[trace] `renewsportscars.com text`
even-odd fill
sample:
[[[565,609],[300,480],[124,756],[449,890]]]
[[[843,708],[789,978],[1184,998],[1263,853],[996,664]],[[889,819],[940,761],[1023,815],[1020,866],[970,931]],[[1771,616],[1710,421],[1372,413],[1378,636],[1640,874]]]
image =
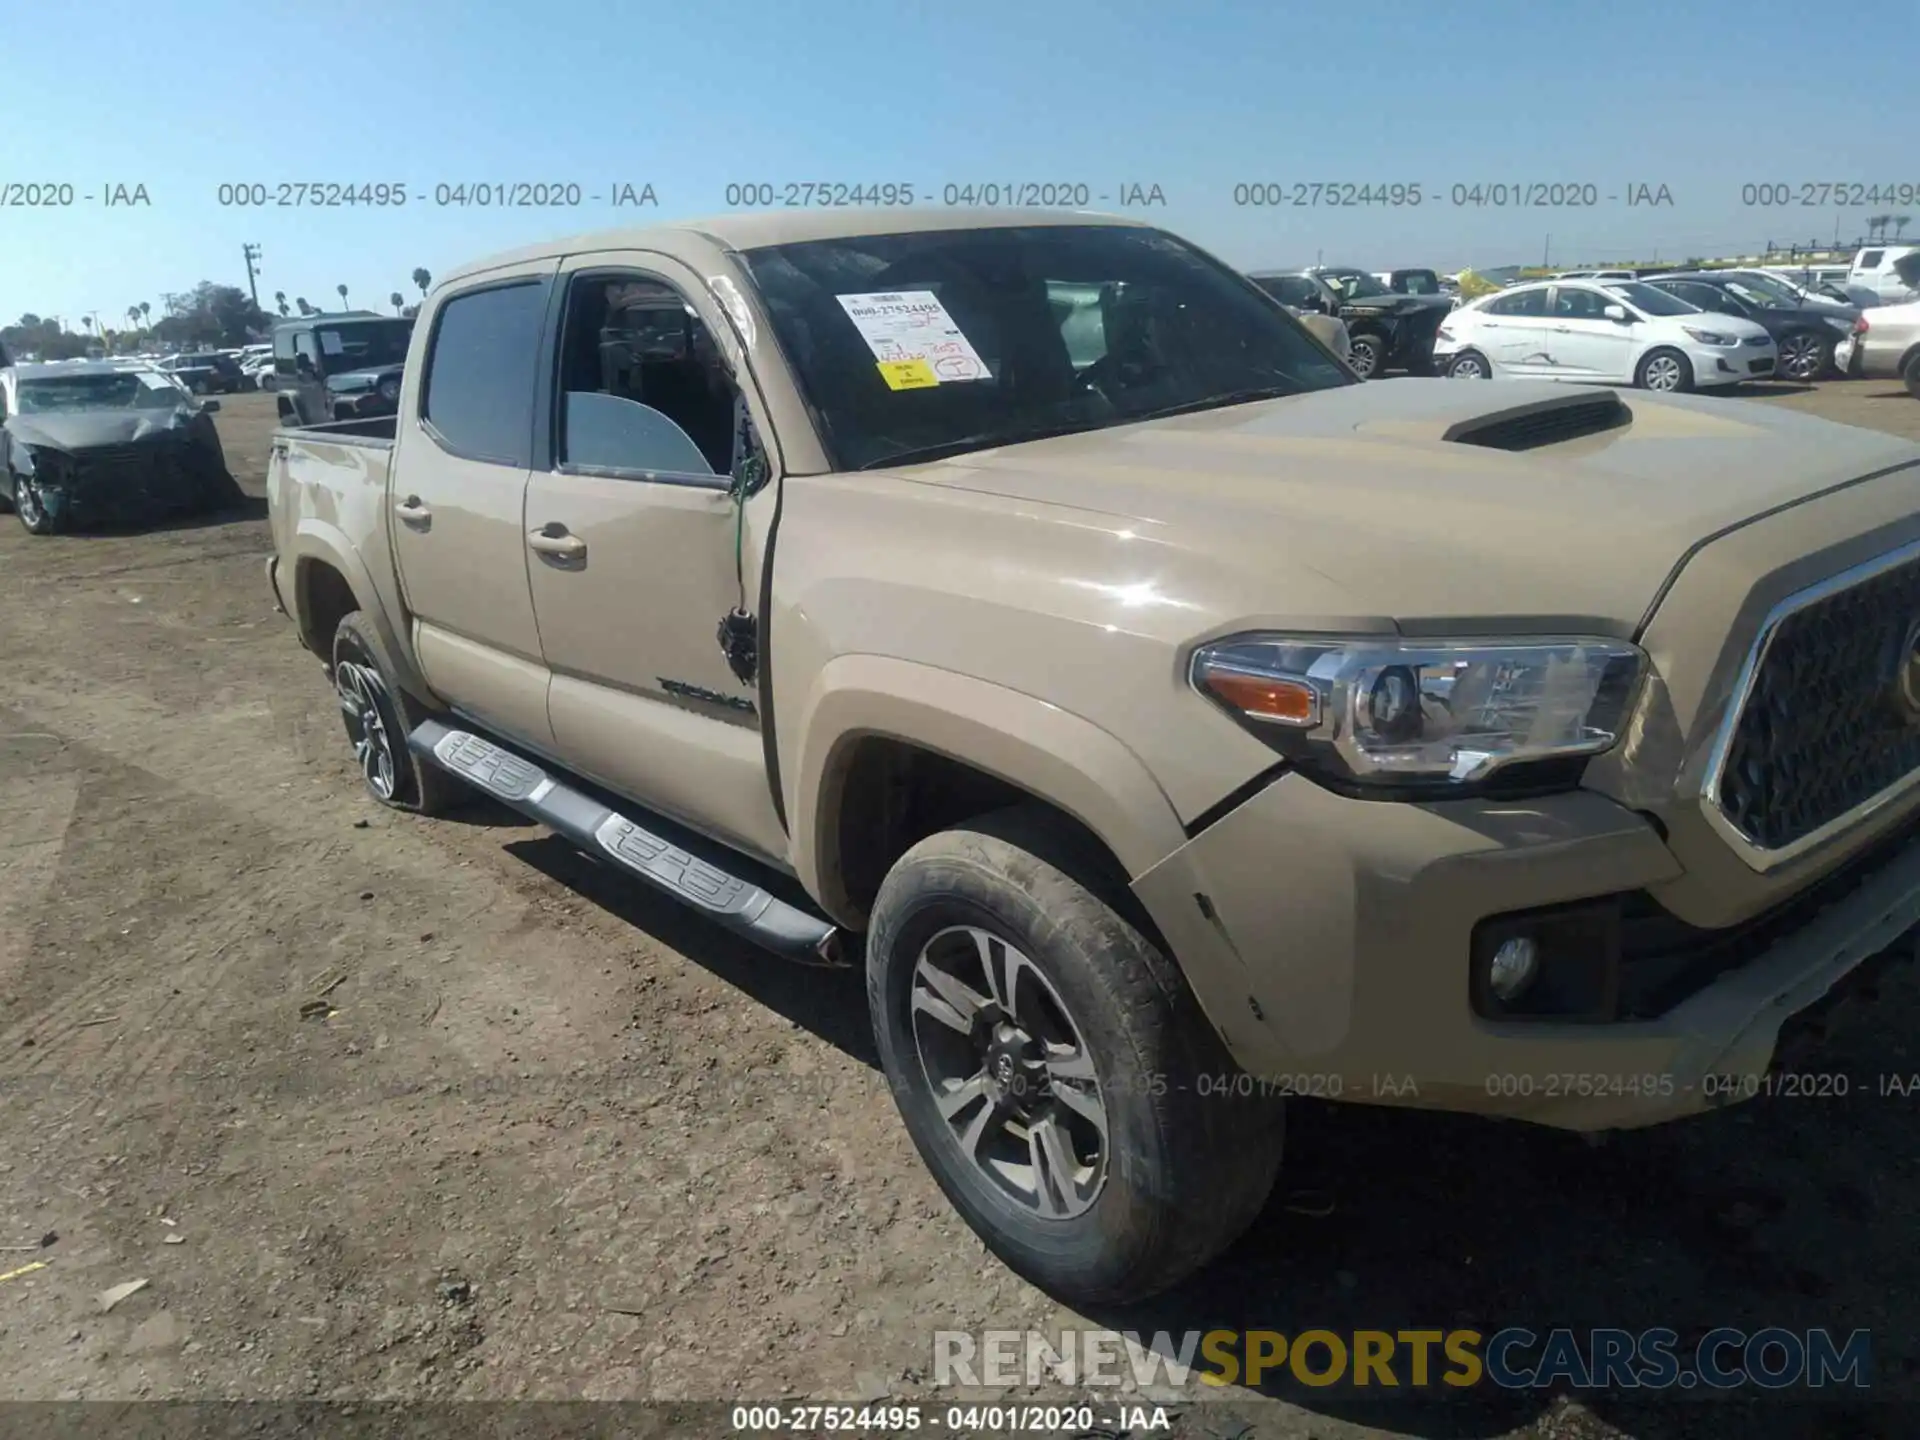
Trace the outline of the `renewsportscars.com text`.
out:
[[[1103,1330],[934,1332],[932,1376],[935,1386],[1009,1387],[1041,1385],[1171,1387],[1283,1384],[1374,1389],[1448,1387],[1623,1389],[1866,1389],[1872,1384],[1871,1341],[1868,1331],[1716,1328],[1694,1339],[1670,1328],[1533,1329],[1515,1326],[1488,1333],[1469,1329],[1189,1331],[1176,1335]]]

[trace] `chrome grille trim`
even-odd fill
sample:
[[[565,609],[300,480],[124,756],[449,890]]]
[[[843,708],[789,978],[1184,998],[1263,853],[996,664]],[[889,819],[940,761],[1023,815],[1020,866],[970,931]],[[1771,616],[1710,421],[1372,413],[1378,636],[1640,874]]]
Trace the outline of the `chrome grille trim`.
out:
[[[1764,875],[1814,851],[1920,788],[1920,769],[1912,770],[1893,784],[1786,845],[1770,849],[1759,844],[1736,826],[1720,805],[1721,784],[1738,725],[1753,692],[1757,677],[1782,622],[1803,610],[1883,574],[1920,559],[1920,541],[1913,541],[1813,584],[1783,599],[1768,612],[1739,672],[1729,703],[1716,733],[1701,787],[1704,817],[1749,868]]]

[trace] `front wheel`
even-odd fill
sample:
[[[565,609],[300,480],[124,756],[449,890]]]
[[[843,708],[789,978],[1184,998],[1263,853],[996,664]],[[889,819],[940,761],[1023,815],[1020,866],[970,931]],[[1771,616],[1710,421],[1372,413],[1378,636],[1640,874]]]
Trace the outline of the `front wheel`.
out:
[[[875,901],[868,947],[868,992],[880,1058],[909,1134],[942,1190],[978,1235],[1013,1270],[1060,1300],[1121,1304],[1161,1292],[1204,1265],[1252,1224],[1272,1186],[1280,1158],[1281,1107],[1232,1082],[1239,1075],[1171,960],[1101,894],[1096,865],[1046,812],[1022,807],[988,816],[920,841],[894,865]]]
[[[1656,392],[1675,393],[1691,391],[1694,381],[1691,364],[1685,355],[1675,349],[1661,348],[1650,352],[1640,361],[1635,373],[1634,382],[1636,387]]]
[[[1908,359],[1902,371],[1903,382],[1909,394],[1915,398],[1920,400],[1920,351]]]
[[[1808,383],[1820,379],[1832,365],[1832,345],[1825,337],[1804,331],[1787,335],[1779,342],[1776,372],[1796,382]]]
[[[1383,371],[1386,358],[1386,344],[1381,336],[1363,332],[1350,335],[1351,352],[1350,367],[1363,379],[1373,378]]]
[[[16,475],[13,480],[13,508],[23,528],[30,534],[38,536],[52,535],[58,528],[58,519],[48,505],[36,480],[31,476]]]

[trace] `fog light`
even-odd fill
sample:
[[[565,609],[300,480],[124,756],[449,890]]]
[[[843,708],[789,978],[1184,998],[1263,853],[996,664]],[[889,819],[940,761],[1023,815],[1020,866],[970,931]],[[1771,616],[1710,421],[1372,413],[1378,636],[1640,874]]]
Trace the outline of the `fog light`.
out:
[[[1495,951],[1489,965],[1488,984],[1493,994],[1503,1002],[1510,1002],[1522,994],[1535,979],[1539,971],[1537,942],[1531,937],[1515,937],[1502,942]]]

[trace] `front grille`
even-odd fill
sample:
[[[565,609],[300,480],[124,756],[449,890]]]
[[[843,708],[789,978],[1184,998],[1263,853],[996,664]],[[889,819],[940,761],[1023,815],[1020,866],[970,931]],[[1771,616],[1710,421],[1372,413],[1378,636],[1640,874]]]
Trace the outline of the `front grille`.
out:
[[[1760,642],[1763,648],[1733,731],[1711,799],[1739,834],[1763,851],[1783,851],[1901,783],[1920,768],[1920,717],[1903,708],[1901,679],[1920,617],[1920,558],[1911,557],[1871,573],[1843,589],[1819,595],[1778,619]]]
[[[1767,911],[1724,929],[1699,928],[1679,919],[1643,890],[1624,897],[1621,915],[1619,1019],[1657,1018],[1723,975],[1751,963],[1848,898],[1906,855],[1920,839],[1920,823],[1911,822]]]
[[[1748,336],[1743,343],[1748,346],[1753,347],[1767,346],[1774,343],[1770,335]]]

